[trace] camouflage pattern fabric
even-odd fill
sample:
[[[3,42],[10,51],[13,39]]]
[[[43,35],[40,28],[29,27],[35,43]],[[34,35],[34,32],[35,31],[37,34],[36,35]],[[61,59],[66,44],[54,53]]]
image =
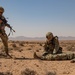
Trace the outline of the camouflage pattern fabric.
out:
[[[75,58],[71,60],[71,63],[75,63]]]
[[[45,56],[41,55],[37,53],[35,53],[35,58],[38,58],[44,60],[70,60],[74,58],[75,58],[75,53],[71,52],[67,52],[67,53],[55,54],[48,54]]]
[[[6,26],[11,29],[12,29],[10,25],[8,24],[6,19],[3,15],[4,11],[4,8],[2,7],[0,7],[0,37],[4,45],[5,51],[7,56],[10,57],[11,57],[8,52],[8,37],[6,33],[5,32],[5,26]]]
[[[4,30],[1,32],[0,33],[0,37],[3,43],[5,50],[6,54],[8,54],[8,37]]]
[[[55,54],[59,53],[61,49],[62,49],[59,45],[58,37],[56,36],[54,37],[53,38],[53,39],[49,41],[47,39],[44,46],[44,50],[48,53],[51,54]],[[61,52],[62,52],[62,51],[61,50]]]
[[[5,51],[6,54],[9,55],[8,52],[8,37],[6,33],[5,32],[5,26],[6,26],[10,27],[9,26],[7,23],[6,19],[2,16],[1,15],[0,20],[1,20],[5,21],[1,23],[0,26],[0,37],[3,43]],[[4,24],[4,22],[5,22],[5,23]]]

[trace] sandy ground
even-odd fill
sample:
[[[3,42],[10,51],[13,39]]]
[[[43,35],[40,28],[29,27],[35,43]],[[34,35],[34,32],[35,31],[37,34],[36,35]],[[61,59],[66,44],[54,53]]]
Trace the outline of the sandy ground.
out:
[[[70,60],[56,61],[49,61],[37,59],[36,60],[33,56],[35,51],[38,50],[43,50],[43,48],[44,42],[36,41],[38,42],[34,41],[29,41],[31,42],[25,41],[9,41],[9,52],[11,56],[12,54],[13,59],[7,59],[5,56],[1,55],[5,53],[4,52],[2,42],[0,42],[0,72],[4,72],[3,73],[7,72],[11,72],[12,74],[13,75],[27,75],[27,74],[22,74],[22,72],[25,72],[27,68],[28,69],[31,71],[33,71],[36,73],[34,74],[29,74],[28,75],[75,75],[75,63],[71,63]],[[64,49],[62,50],[66,52],[68,51],[75,52],[75,41],[69,41],[71,40],[67,41],[68,40],[64,41],[60,41],[60,46]]]

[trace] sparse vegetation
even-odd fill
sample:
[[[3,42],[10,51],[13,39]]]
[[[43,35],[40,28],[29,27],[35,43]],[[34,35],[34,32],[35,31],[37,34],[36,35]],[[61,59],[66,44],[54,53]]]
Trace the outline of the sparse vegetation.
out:
[[[43,46],[41,45],[43,44],[39,43],[40,46]]]
[[[15,61],[13,58],[13,60],[9,59],[4,59],[6,56],[5,52],[4,47],[2,44],[2,42],[0,42],[1,43],[0,48],[1,49],[0,52],[0,59],[1,57],[0,65],[1,69],[0,70],[1,71],[0,74],[1,75],[13,75],[15,72],[16,74],[17,75],[55,75],[59,74],[59,72],[62,65],[62,73],[65,74],[69,74],[69,72],[65,72],[65,65],[68,63],[69,65],[66,66],[66,69],[70,68],[71,69],[74,71],[73,68],[74,70],[74,66],[75,60],[71,60],[71,58],[74,56],[75,56],[75,55],[71,56],[73,55],[72,54],[68,55],[68,54],[73,51],[74,53],[75,49],[75,40],[73,43],[73,41],[69,43],[69,41],[60,42],[60,45],[63,49],[63,53],[65,52],[69,52],[67,53],[68,57],[67,55],[67,58],[66,57],[65,53],[63,56],[61,56],[60,60],[61,58],[66,59],[69,59],[70,57],[70,60],[68,60],[69,62],[66,62],[66,60],[64,62],[61,60],[62,63],[61,63],[57,61],[51,61],[53,62],[49,61],[49,63],[47,60],[48,63],[45,62],[47,61],[39,60],[39,57],[35,56],[35,52],[40,55],[40,52],[43,52],[44,41],[43,43],[38,41],[37,42],[33,41],[29,42],[31,41],[10,41],[9,44],[9,53],[14,59],[15,57]],[[6,72],[8,68],[9,70],[12,63],[15,67],[15,69],[13,66],[12,71],[12,73],[10,72]],[[48,67],[50,71],[46,71],[46,72],[44,71],[46,67]],[[57,66],[61,66],[59,67],[58,68],[53,66],[53,64]],[[55,70],[56,72],[55,72],[51,70]],[[30,67],[31,68],[26,68],[26,67]],[[56,59],[58,60],[58,56]],[[52,68],[52,69],[50,68],[51,66]],[[26,69],[23,68],[25,67]],[[71,64],[72,62],[72,66]],[[35,69],[36,67],[36,71]],[[22,72],[21,70],[22,68]],[[4,69],[4,73],[3,71]],[[18,72],[19,70],[19,74]],[[26,61],[23,61],[24,60]],[[69,63],[70,62],[70,65]],[[57,71],[56,70],[57,68]],[[70,72],[71,74],[71,71]]]
[[[49,72],[45,75],[56,75],[56,72]]]
[[[35,71],[28,68],[25,69],[25,70],[21,72],[21,75],[37,75]]]
[[[10,72],[5,72],[4,75],[14,75]]]
[[[19,43],[19,46],[24,46],[24,43]]]
[[[12,47],[14,47],[14,48],[18,46],[14,43],[13,45],[12,43]]]
[[[2,72],[0,72],[0,75],[4,75],[4,73]]]
[[[27,50],[32,50],[32,48],[28,48]]]
[[[0,75],[14,75],[10,72],[0,72]]]

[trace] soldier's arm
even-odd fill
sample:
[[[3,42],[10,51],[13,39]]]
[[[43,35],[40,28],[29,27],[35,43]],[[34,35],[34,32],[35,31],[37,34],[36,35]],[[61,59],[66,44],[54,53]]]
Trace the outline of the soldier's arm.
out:
[[[48,49],[48,43],[47,39],[44,46],[44,50],[47,51]]]
[[[12,32],[15,32],[14,28],[13,30],[12,27],[8,24],[5,25],[12,30],[14,31]]]
[[[59,44],[58,37],[55,37],[55,45],[54,52],[52,53],[57,53],[59,49]]]
[[[1,22],[2,21],[4,25],[10,28],[12,27],[7,23],[7,22],[6,18],[3,16],[1,17],[0,18]]]
[[[8,27],[9,28],[13,28],[7,23],[4,25]]]

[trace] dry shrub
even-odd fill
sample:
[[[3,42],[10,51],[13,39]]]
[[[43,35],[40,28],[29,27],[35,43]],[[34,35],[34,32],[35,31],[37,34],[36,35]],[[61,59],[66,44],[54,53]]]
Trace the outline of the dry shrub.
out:
[[[24,43],[19,43],[19,46],[24,46]]]
[[[18,46],[15,44],[16,43],[12,44],[12,47],[16,48]]]
[[[24,46],[25,42],[26,41],[19,41],[19,45],[22,46]]]
[[[21,41],[14,41],[14,43],[19,43]]]
[[[12,39],[11,43],[19,43],[21,41],[13,41]]]
[[[19,52],[22,52],[23,50],[24,49],[20,49]]]
[[[35,46],[31,44],[29,46],[33,48]]]
[[[0,75],[4,75],[1,71],[0,74]]]
[[[43,44],[39,43],[40,46],[43,46],[41,45]]]
[[[4,75],[14,75],[10,72],[5,72]]]
[[[32,50],[32,48],[27,48],[27,50]]]
[[[29,44],[36,44],[36,42],[29,42]]]
[[[36,44],[38,43],[31,41],[32,42],[29,41],[24,42],[27,44]]]
[[[47,74],[45,75],[56,75],[56,72],[47,72]]]
[[[63,74],[67,74],[67,75],[71,73],[67,71],[68,72],[64,71]]]
[[[6,73],[0,72],[0,75],[14,75],[10,72],[4,72]]]
[[[15,43],[15,41],[11,41],[11,43]]]
[[[30,68],[26,68],[25,70],[21,72],[21,75],[37,75],[35,71],[33,70],[28,69]]]
[[[25,44],[28,44],[28,41],[26,41]]]

